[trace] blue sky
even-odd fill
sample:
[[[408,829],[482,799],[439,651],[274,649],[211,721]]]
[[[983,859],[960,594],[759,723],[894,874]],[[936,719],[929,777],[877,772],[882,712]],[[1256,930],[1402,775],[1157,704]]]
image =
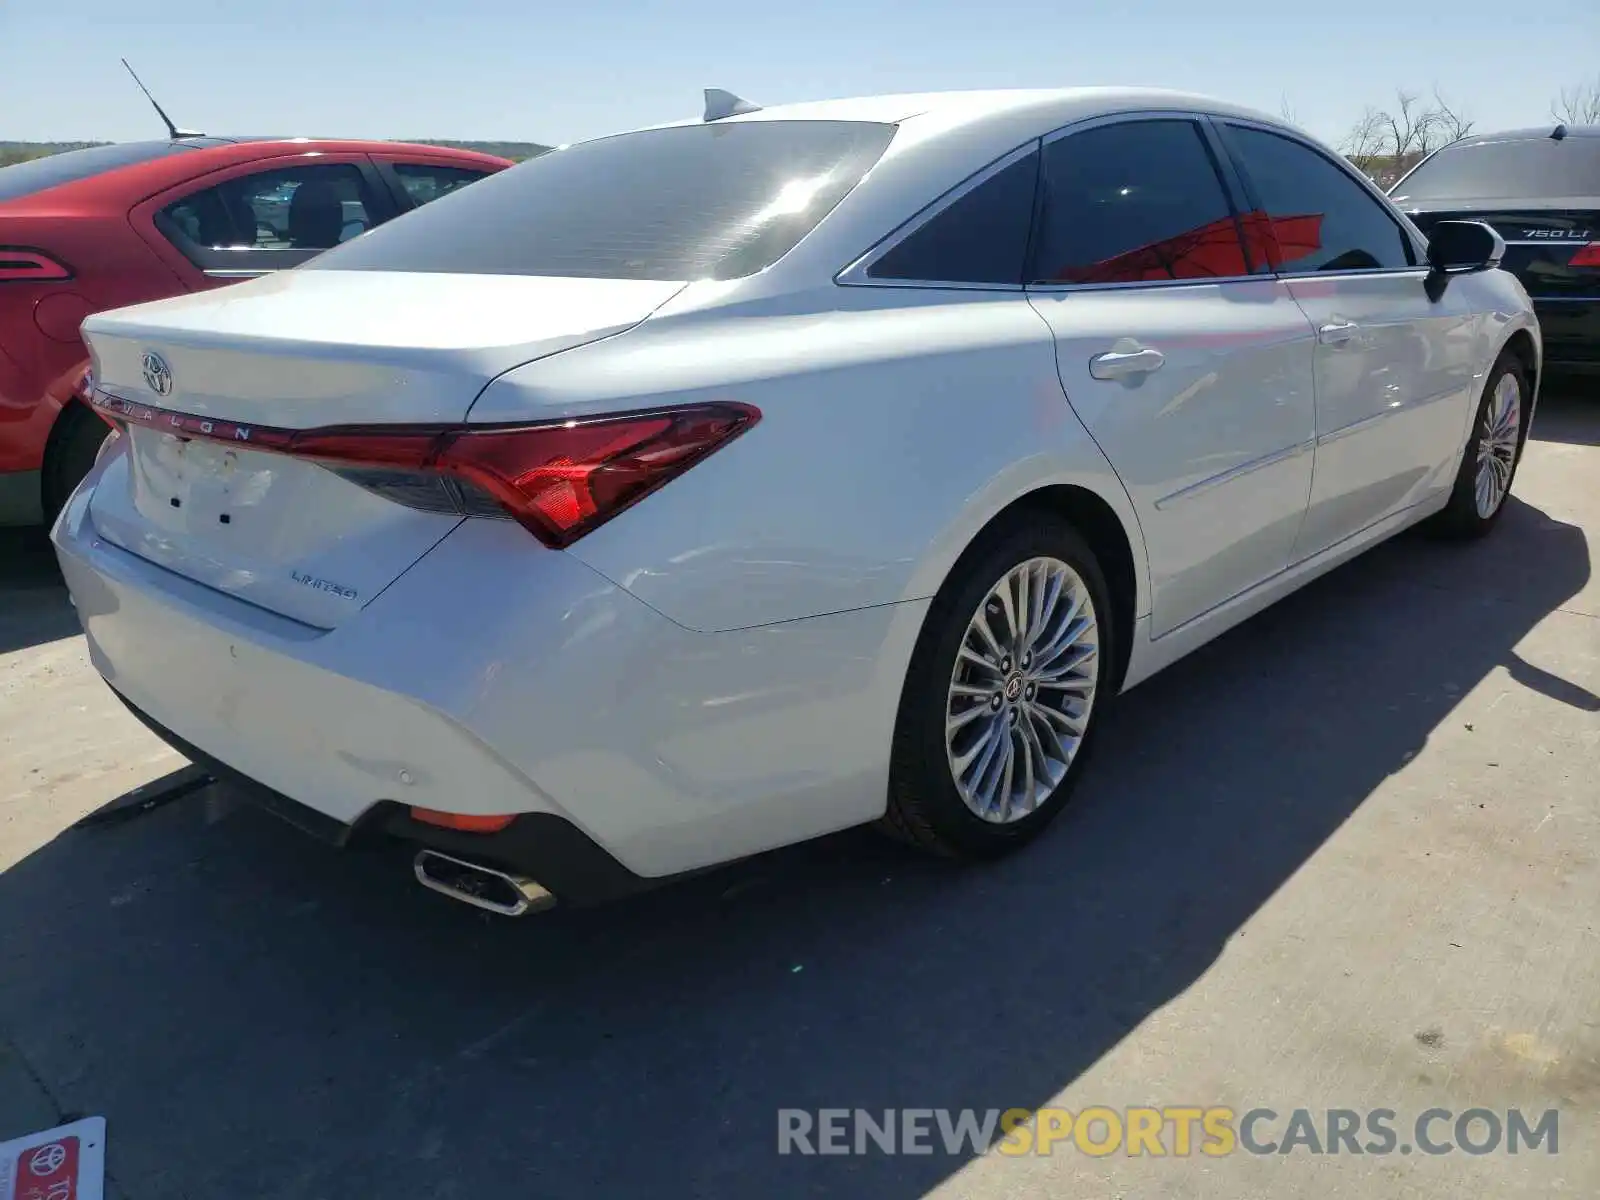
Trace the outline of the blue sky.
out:
[[[0,0],[0,139],[133,139],[161,132],[155,118],[117,63],[125,54],[179,124],[212,132],[569,141],[698,113],[701,87],[723,86],[763,103],[867,93],[955,88],[1129,83],[1199,90],[1277,112],[1285,99],[1301,125],[1336,142],[1368,104],[1384,105],[1397,87],[1440,92],[1484,129],[1542,122],[1559,87],[1600,76],[1600,0],[1546,0],[1526,10],[1500,0],[1344,0],[1321,4],[1294,0],[1112,0],[1098,5],[1070,0],[815,0],[777,5],[753,0],[594,0],[560,5],[527,0],[119,0]]]

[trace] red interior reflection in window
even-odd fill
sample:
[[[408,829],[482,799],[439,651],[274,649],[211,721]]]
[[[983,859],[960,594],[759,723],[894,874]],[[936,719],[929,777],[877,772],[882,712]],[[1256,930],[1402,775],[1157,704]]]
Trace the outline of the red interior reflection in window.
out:
[[[1126,283],[1173,279],[1195,279],[1242,276],[1249,273],[1236,224],[1231,216],[1190,231],[1084,266],[1064,266],[1053,277],[1054,281],[1074,283]]]
[[[1245,232],[1245,238],[1253,259],[1264,262],[1274,270],[1283,269],[1285,265],[1315,253],[1322,248],[1322,226],[1324,214],[1307,214],[1273,217],[1257,209],[1242,215],[1241,222]]]

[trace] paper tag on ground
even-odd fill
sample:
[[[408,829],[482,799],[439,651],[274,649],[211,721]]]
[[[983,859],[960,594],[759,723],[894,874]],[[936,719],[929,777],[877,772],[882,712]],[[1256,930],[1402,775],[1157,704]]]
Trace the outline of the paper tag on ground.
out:
[[[103,1117],[93,1117],[0,1144],[0,1200],[103,1200],[105,1132],[106,1124]]]

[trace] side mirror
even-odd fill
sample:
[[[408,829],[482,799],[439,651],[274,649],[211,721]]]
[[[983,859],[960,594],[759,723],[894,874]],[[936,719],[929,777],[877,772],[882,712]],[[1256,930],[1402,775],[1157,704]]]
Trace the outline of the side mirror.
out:
[[[1498,266],[1503,258],[1505,247],[1503,240],[1495,230],[1483,222],[1473,221],[1446,220],[1437,222],[1430,231],[1427,249],[1428,264],[1433,271],[1446,275],[1466,274],[1492,269]]]

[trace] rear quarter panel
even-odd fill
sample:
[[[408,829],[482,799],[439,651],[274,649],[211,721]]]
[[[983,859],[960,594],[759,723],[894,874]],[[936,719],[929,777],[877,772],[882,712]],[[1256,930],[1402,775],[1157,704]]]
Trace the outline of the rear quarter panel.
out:
[[[1059,382],[1050,331],[1020,293],[830,288],[809,296],[654,318],[626,335],[525,366],[493,382],[471,409],[470,421],[493,422],[718,400],[752,403],[764,414],[754,429],[582,540],[570,552],[677,623],[707,633],[931,597],[974,537],[1007,504],[1043,486],[1074,483],[1098,493],[1120,517],[1135,551],[1139,613],[1145,612],[1145,558],[1130,505],[1114,473],[1067,404]]]
[[[73,397],[89,356],[81,335],[81,322],[93,313],[183,292],[183,283],[154,257],[127,225],[125,212],[56,211],[41,202],[27,213],[22,237],[65,263],[73,273],[69,280],[7,284],[0,296],[0,342],[11,365],[0,364],[0,470],[31,470],[40,468],[50,432],[61,408]],[[7,241],[7,230],[0,228],[0,242]]]

